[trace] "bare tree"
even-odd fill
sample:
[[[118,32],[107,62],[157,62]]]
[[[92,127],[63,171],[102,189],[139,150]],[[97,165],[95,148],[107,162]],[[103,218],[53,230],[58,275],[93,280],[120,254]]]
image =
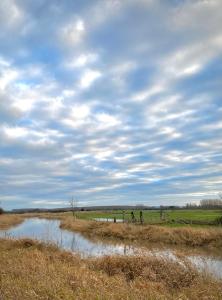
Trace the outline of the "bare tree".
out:
[[[205,199],[200,201],[200,207],[207,208],[221,208],[222,206],[222,196],[221,194],[219,195],[220,199]]]
[[[75,213],[77,209],[78,204],[78,200],[73,198],[72,196],[72,198],[69,202],[69,204],[71,208],[73,215],[73,217],[76,217],[76,214]]]

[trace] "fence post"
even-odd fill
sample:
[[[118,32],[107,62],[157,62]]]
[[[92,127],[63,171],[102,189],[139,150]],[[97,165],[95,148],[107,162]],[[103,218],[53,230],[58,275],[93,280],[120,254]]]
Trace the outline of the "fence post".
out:
[[[144,212],[140,211],[140,222],[142,225],[144,221],[143,217],[143,213]]]
[[[133,223],[135,223],[135,216],[133,210],[131,213],[131,218]]]

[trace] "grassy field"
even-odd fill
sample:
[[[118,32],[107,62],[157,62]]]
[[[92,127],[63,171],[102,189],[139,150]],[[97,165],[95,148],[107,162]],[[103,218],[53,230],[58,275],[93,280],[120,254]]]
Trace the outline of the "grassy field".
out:
[[[144,224],[157,224],[165,226],[175,227],[192,226],[196,227],[197,226],[208,226],[206,225],[187,224],[177,223],[177,220],[188,220],[195,221],[214,222],[218,218],[222,217],[222,210],[206,210],[201,209],[189,210],[183,209],[185,210],[168,210],[164,211],[165,216],[165,220],[161,220],[159,210],[144,210],[143,212]],[[66,213],[32,213],[17,215],[19,214],[8,214],[0,215],[0,229],[4,229],[10,226],[16,225],[22,221],[26,217],[30,217],[34,216],[52,218],[63,219],[69,216],[73,216],[71,212]],[[122,220],[123,216],[123,212],[119,210],[115,210],[111,211],[79,211],[75,212],[75,216],[79,219],[86,220],[93,220],[97,218],[114,219],[114,218]],[[125,221],[131,221],[131,211],[126,210],[124,215]],[[134,210],[135,217],[139,222],[139,210]],[[171,223],[173,219],[175,222]]]
[[[94,259],[82,259],[67,252],[61,251],[52,246],[47,246],[31,240],[0,240],[0,299],[15,300],[45,299],[58,300],[86,299],[99,300],[119,299],[174,300],[178,299],[185,300],[213,299],[218,300],[222,299],[222,282],[215,279],[206,273],[200,273],[190,265],[190,263],[181,257],[182,264],[169,259],[152,256],[142,257],[138,256],[134,257],[113,256]]]
[[[187,210],[168,210],[164,211],[165,219],[169,221],[175,220],[182,220],[180,219],[195,221],[204,221],[209,222],[213,221],[222,216],[222,210],[203,210],[199,209],[191,210]],[[76,216],[81,219],[86,219],[91,220],[95,218],[110,218],[123,219],[123,212],[116,210],[114,211],[90,211],[76,212]],[[143,213],[144,222],[149,224],[162,222],[163,223],[160,217],[160,211],[156,210],[144,210]],[[125,220],[131,220],[131,211],[127,210],[129,211],[125,211]],[[134,210],[134,213],[136,218],[139,220],[139,211]]]

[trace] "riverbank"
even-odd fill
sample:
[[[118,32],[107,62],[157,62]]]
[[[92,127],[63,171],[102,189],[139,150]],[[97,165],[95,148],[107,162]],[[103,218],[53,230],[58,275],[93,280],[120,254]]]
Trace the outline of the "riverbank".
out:
[[[65,213],[42,213],[40,214],[37,213],[33,214],[14,215],[10,214],[0,216],[0,229],[7,229],[20,223],[25,219],[35,217],[49,219],[57,219],[61,221],[60,227],[67,230],[79,232],[85,235],[101,238],[113,238],[125,241],[139,241],[162,244],[165,245],[177,245],[195,247],[218,248],[222,248],[222,228],[204,228],[182,227],[175,228],[152,225],[138,225],[126,223],[115,223],[91,221],[76,219]]]
[[[67,217],[65,218],[61,218],[61,228],[73,231],[77,231],[87,235],[96,236],[103,238],[111,237],[116,238],[121,240],[140,241],[145,241],[155,243],[174,245],[184,245],[194,247],[211,247],[222,248],[222,228],[197,228],[187,227],[171,228],[153,225],[143,225],[125,224],[117,223],[101,222],[81,220],[75,219],[72,217]]]
[[[0,230],[5,230],[11,227],[18,225],[23,222],[24,218],[24,216],[23,215],[11,214],[3,214],[1,215],[0,216]]]
[[[33,299],[126,299],[195,299],[222,299],[222,282],[215,279],[206,274],[199,274],[189,263],[184,260],[184,265],[174,261],[167,259],[158,258],[153,256],[147,257],[129,257],[115,256],[92,259],[82,259],[67,252],[59,251],[55,246],[47,246],[37,242],[29,240],[1,240],[0,245],[0,298],[9,300],[14,299],[20,300]]]

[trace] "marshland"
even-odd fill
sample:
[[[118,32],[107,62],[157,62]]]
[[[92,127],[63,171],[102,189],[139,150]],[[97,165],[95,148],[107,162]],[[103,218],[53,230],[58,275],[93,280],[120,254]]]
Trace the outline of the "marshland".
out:
[[[128,221],[122,222],[103,222],[94,220],[98,215],[115,220],[116,215],[120,216],[120,212],[116,211],[87,212],[48,213],[4,214],[0,215],[0,296],[5,299],[125,299],[222,299],[222,228],[218,226],[203,227],[186,224],[172,227],[165,224],[132,223]]]

